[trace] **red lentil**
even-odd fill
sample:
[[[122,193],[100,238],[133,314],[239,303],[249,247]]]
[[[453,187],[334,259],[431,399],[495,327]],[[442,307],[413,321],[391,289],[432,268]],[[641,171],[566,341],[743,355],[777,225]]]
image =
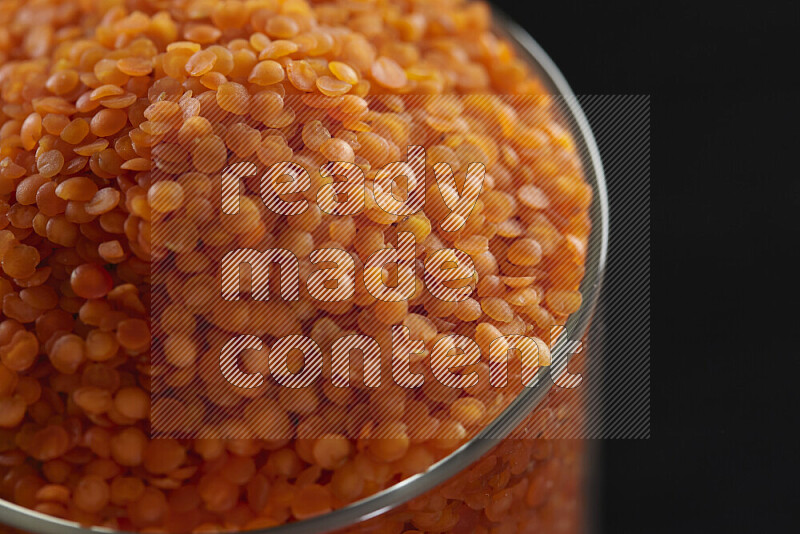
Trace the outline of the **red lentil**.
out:
[[[470,99],[415,104],[402,95],[540,93],[543,88],[508,44],[490,33],[487,7],[481,3],[387,1],[365,8],[344,0],[268,2],[216,1],[105,3],[8,0],[0,11],[0,296],[3,314],[0,324],[0,496],[45,513],[109,528],[195,532],[268,527],[325,513],[376,492],[425,469],[455,449],[503,407],[480,386],[457,394],[426,387],[422,397],[370,395],[377,416],[358,439],[344,436],[342,427],[354,395],[332,389],[310,391],[302,408],[284,397],[246,411],[247,421],[267,421],[288,436],[282,440],[148,439],[152,379],[151,344],[158,330],[173,388],[191,387],[209,378],[201,365],[207,348],[191,336],[205,327],[211,346],[229,323],[246,331],[252,317],[209,308],[212,259],[194,246],[201,239],[215,249],[234,243],[252,247],[269,238],[304,258],[323,243],[367,255],[391,242],[396,229],[415,234],[420,261],[433,251],[452,246],[471,255],[476,269],[471,297],[459,303],[438,301],[419,284],[411,301],[379,302],[360,287],[352,305],[342,308],[306,302],[274,308],[282,321],[263,317],[257,327],[271,335],[306,324],[316,340],[330,342],[344,332],[378,332],[387,325],[404,325],[428,347],[449,331],[473,335],[482,351],[505,333],[543,333],[579,307],[590,190],[575,166],[575,149],[567,133],[547,117],[529,127],[511,106],[498,109],[503,138],[477,130],[466,120]],[[364,167],[371,183],[376,168],[396,159],[421,128],[430,163],[447,162],[457,175],[474,158],[495,165],[473,214],[459,232],[442,232],[439,223],[445,206],[435,196],[423,212],[400,218],[381,212],[368,194],[366,214],[333,218],[311,199],[306,212],[288,221],[268,214],[249,196],[241,197],[239,221],[223,225],[213,211],[220,175],[231,156],[265,165],[295,157],[302,162],[347,161]],[[539,439],[508,441],[448,483],[381,518],[376,532],[503,532],[553,526],[576,482],[576,446]],[[156,235],[169,224],[168,247],[184,280],[166,283],[172,301],[157,321],[150,313],[151,265],[164,250]],[[304,430],[327,418],[332,428],[323,437],[301,437]],[[533,154],[555,152],[565,164],[552,168]],[[173,410],[202,414],[202,406],[178,405]]]

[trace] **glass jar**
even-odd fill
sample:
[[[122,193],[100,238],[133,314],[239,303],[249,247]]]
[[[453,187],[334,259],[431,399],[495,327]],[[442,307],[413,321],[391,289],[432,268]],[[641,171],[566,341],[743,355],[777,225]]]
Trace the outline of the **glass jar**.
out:
[[[588,531],[591,506],[585,494],[591,467],[591,446],[583,440],[550,439],[541,431],[554,425],[581,425],[582,410],[571,408],[564,411],[565,395],[545,377],[534,387],[528,388],[479,434],[454,452],[426,470],[369,497],[323,515],[273,528],[248,531],[275,534],[305,534],[325,532],[380,533],[422,532],[508,534],[527,532],[574,533]],[[586,337],[597,300],[605,263],[608,237],[608,203],[602,165],[597,147],[588,123],[571,89],[553,62],[531,36],[500,13],[494,12],[495,30],[515,45],[521,57],[526,58],[551,93],[563,96],[573,136],[583,160],[585,181],[592,186],[593,195],[590,215],[592,226],[586,257],[586,272],[580,288],[584,298],[582,308],[568,319],[567,328],[572,337]],[[46,534],[113,532],[102,528],[87,528],[0,499],[0,523],[25,532]]]

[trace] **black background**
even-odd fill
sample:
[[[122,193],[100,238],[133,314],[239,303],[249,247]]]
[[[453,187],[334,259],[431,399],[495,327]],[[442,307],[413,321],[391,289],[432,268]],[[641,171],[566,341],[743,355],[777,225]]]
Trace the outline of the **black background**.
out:
[[[797,349],[791,338],[798,326],[793,290],[798,254],[795,215],[800,207],[800,180],[794,160],[800,149],[796,127],[800,97],[796,84],[800,2],[703,3],[699,2],[534,2],[498,0],[496,4],[532,34],[558,65],[576,94],[651,94],[651,288],[651,438],[647,440],[614,440],[600,442],[599,512],[595,531],[602,534],[796,531],[798,457],[796,403],[792,375]]]

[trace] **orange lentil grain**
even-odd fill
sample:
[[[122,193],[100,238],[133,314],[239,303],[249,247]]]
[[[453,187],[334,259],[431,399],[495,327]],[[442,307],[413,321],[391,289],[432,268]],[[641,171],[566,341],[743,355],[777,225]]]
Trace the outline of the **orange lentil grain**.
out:
[[[122,58],[117,61],[117,68],[122,72],[130,76],[146,76],[152,72],[152,61],[144,57],[130,56]]]
[[[170,181],[161,181],[152,185],[148,192],[148,200],[153,210],[166,213],[180,208],[183,203],[184,197],[183,189],[179,183]]]
[[[66,69],[54,73],[49,77],[45,83],[45,87],[51,92],[56,95],[62,95],[68,93],[77,87],[79,80],[79,75],[77,71],[70,69]]]
[[[93,181],[86,177],[72,177],[60,183],[56,189],[56,195],[63,200],[67,200],[88,201],[92,199],[99,189]]]
[[[0,360],[7,369],[18,372],[24,371],[30,368],[34,363],[38,354],[39,348],[39,340],[34,334],[25,330],[20,330],[12,336],[10,342],[4,346],[4,350],[0,355]]]
[[[302,91],[309,92],[314,89],[317,77],[317,73],[313,69],[307,61],[290,61],[286,66],[287,77],[292,86]]]
[[[141,349],[147,346],[150,341],[150,335],[149,328],[146,322],[140,319],[126,319],[119,323],[117,327],[117,339],[122,347],[131,350]]]
[[[4,397],[0,398],[0,428],[13,428],[17,426],[25,416],[26,412],[26,403],[21,397],[17,396],[13,397]]]
[[[124,89],[116,85],[111,84],[107,84],[96,88],[91,92],[89,98],[91,101],[95,101],[103,99],[107,97],[113,96],[117,96],[121,95],[125,93]]]
[[[11,278],[24,278],[33,275],[40,260],[39,252],[36,248],[26,245],[17,243],[10,246],[4,253],[0,262],[2,264],[3,272]]]
[[[148,442],[144,452],[144,468],[151,473],[158,474],[168,474],[181,466],[186,459],[186,449],[173,439],[165,439],[161,440],[155,440]],[[136,402],[144,402],[145,398],[139,398]],[[149,402],[147,406],[149,409]]]
[[[125,387],[117,391],[114,397],[114,405],[117,411],[128,418],[135,419],[144,419],[149,415],[150,401],[149,394],[141,389],[134,387]]]
[[[90,263],[85,263],[75,268],[72,272],[70,278],[70,286],[77,296],[89,299],[94,299],[103,297],[113,288],[113,281],[107,270],[98,265]]]
[[[291,505],[292,514],[298,519],[304,519],[323,514],[331,510],[331,497],[330,492],[327,488],[317,484],[311,484],[300,489],[292,498]]]
[[[59,150],[49,150],[39,155],[36,160],[38,170],[41,175],[49,178],[58,174],[62,169],[64,165],[64,156]]]
[[[76,372],[83,361],[85,356],[85,343],[84,339],[74,334],[66,334],[57,338],[50,347],[48,354],[50,360],[54,368],[63,373],[68,375]]]
[[[579,309],[582,301],[582,297],[579,291],[563,290],[554,290],[546,293],[545,300],[548,307],[555,313],[566,315],[573,313]]]
[[[282,81],[285,77],[285,72],[283,66],[278,62],[271,60],[265,60],[257,63],[253,68],[248,77],[248,81],[255,84],[265,86],[271,85]]]
[[[103,109],[93,116],[90,125],[91,132],[98,137],[108,137],[120,131],[125,125],[128,119],[127,115],[124,111],[116,109]]]
[[[108,140],[104,139],[96,139],[96,140],[86,144],[79,146],[74,149],[74,152],[82,156],[90,156],[101,151],[105,149],[109,144]]]
[[[350,162],[354,161],[354,152],[351,146],[346,141],[336,138],[331,138],[321,142],[319,149],[323,156],[324,156],[330,161],[341,161]]]
[[[349,65],[345,63],[337,61],[332,61],[327,65],[331,72],[337,79],[352,85],[358,83],[359,79],[357,72]]]
[[[0,17],[0,497],[35,510],[84,524],[122,530],[209,532],[271,527],[323,514],[380,491],[444,458],[500,413],[519,389],[493,389],[482,382],[461,391],[441,386],[431,376],[416,390],[361,387],[314,386],[296,394],[243,388],[224,399],[205,394],[221,380],[214,356],[233,334],[252,333],[269,340],[305,331],[328,356],[341,335],[368,334],[389,345],[388,327],[402,325],[423,348],[410,356],[416,366],[453,333],[473,338],[485,356],[491,347],[509,349],[508,335],[545,336],[580,307],[592,189],[583,180],[575,142],[546,101],[518,107],[511,96],[547,92],[511,44],[493,33],[489,7],[479,2],[376,2],[366,7],[346,0],[98,2],[11,0]],[[546,532],[576,516],[580,447],[543,438],[500,441],[491,452],[448,482],[364,527],[376,531],[510,533],[527,524]],[[301,276],[324,271],[310,255],[318,249],[353,254],[358,276],[347,281],[355,296],[346,303],[311,299],[304,287],[298,301],[243,299],[219,302],[218,263],[233,248],[284,248],[296,254]],[[426,202],[415,213],[399,216],[383,211],[372,192],[378,168],[403,158],[409,143],[425,144],[427,164],[448,163],[460,188],[467,162],[482,161],[488,170],[481,195],[465,225],[453,233],[441,229],[448,207],[426,176]],[[416,239],[414,297],[399,301],[377,300],[363,281],[397,283],[398,270],[361,270],[370,253],[394,246],[399,232],[410,232]],[[421,269],[434,250],[456,248],[471,256],[476,272],[462,280],[473,292],[456,303],[433,296]],[[317,190],[332,180],[316,171],[327,161],[354,162],[363,173],[365,207],[357,213],[331,214]],[[302,202],[303,212],[288,217],[271,212],[257,178],[267,166],[283,161],[299,162],[308,172],[309,189],[278,196],[287,204]],[[170,426],[187,419],[204,421],[235,405],[242,415],[225,419],[204,438],[151,436],[154,413],[167,411]],[[238,214],[221,214],[218,207],[225,166],[242,161],[254,162],[257,171],[238,183]],[[241,371],[269,373],[266,348],[241,354]],[[564,407],[534,411],[526,430],[570,415]],[[334,174],[336,196],[359,194]],[[485,358],[465,369],[486,377],[490,369]],[[407,182],[400,176],[391,189],[401,198]],[[291,354],[286,366],[299,371],[304,360]],[[520,374],[519,363],[509,366],[509,383]]]
[[[194,77],[200,77],[211,71],[216,63],[217,57],[213,52],[206,50],[201,50],[194,53],[188,60],[185,65],[186,73]]]
[[[523,238],[515,241],[509,248],[507,254],[508,260],[515,265],[528,266],[536,265],[541,261],[543,253],[541,245],[535,240],[527,238]]]
[[[320,92],[325,95],[333,97],[336,96],[342,96],[351,90],[351,84],[329,76],[322,76],[317,78],[315,83]]]
[[[23,122],[20,129],[20,139],[22,143],[22,148],[26,150],[32,150],[36,145],[42,135],[42,116],[38,113],[34,112],[27,116]]]
[[[220,108],[237,115],[242,115],[247,112],[250,104],[250,96],[245,87],[239,83],[233,82],[223,82],[217,89],[216,101]]]
[[[147,438],[143,432],[135,427],[127,427],[111,437],[110,442],[110,455],[119,465],[131,467],[141,465],[144,457],[144,452],[147,445]]]
[[[60,137],[69,144],[76,145],[83,141],[90,131],[89,123],[85,119],[79,118],[72,121],[61,130]]]
[[[399,65],[393,59],[386,57],[379,57],[372,65],[370,72],[374,80],[381,86],[391,89],[398,89],[404,86],[407,82],[407,75]]]
[[[299,27],[296,21],[288,16],[279,15],[270,18],[267,23],[265,30],[265,32],[270,38],[285,39],[293,37],[299,32]]]

